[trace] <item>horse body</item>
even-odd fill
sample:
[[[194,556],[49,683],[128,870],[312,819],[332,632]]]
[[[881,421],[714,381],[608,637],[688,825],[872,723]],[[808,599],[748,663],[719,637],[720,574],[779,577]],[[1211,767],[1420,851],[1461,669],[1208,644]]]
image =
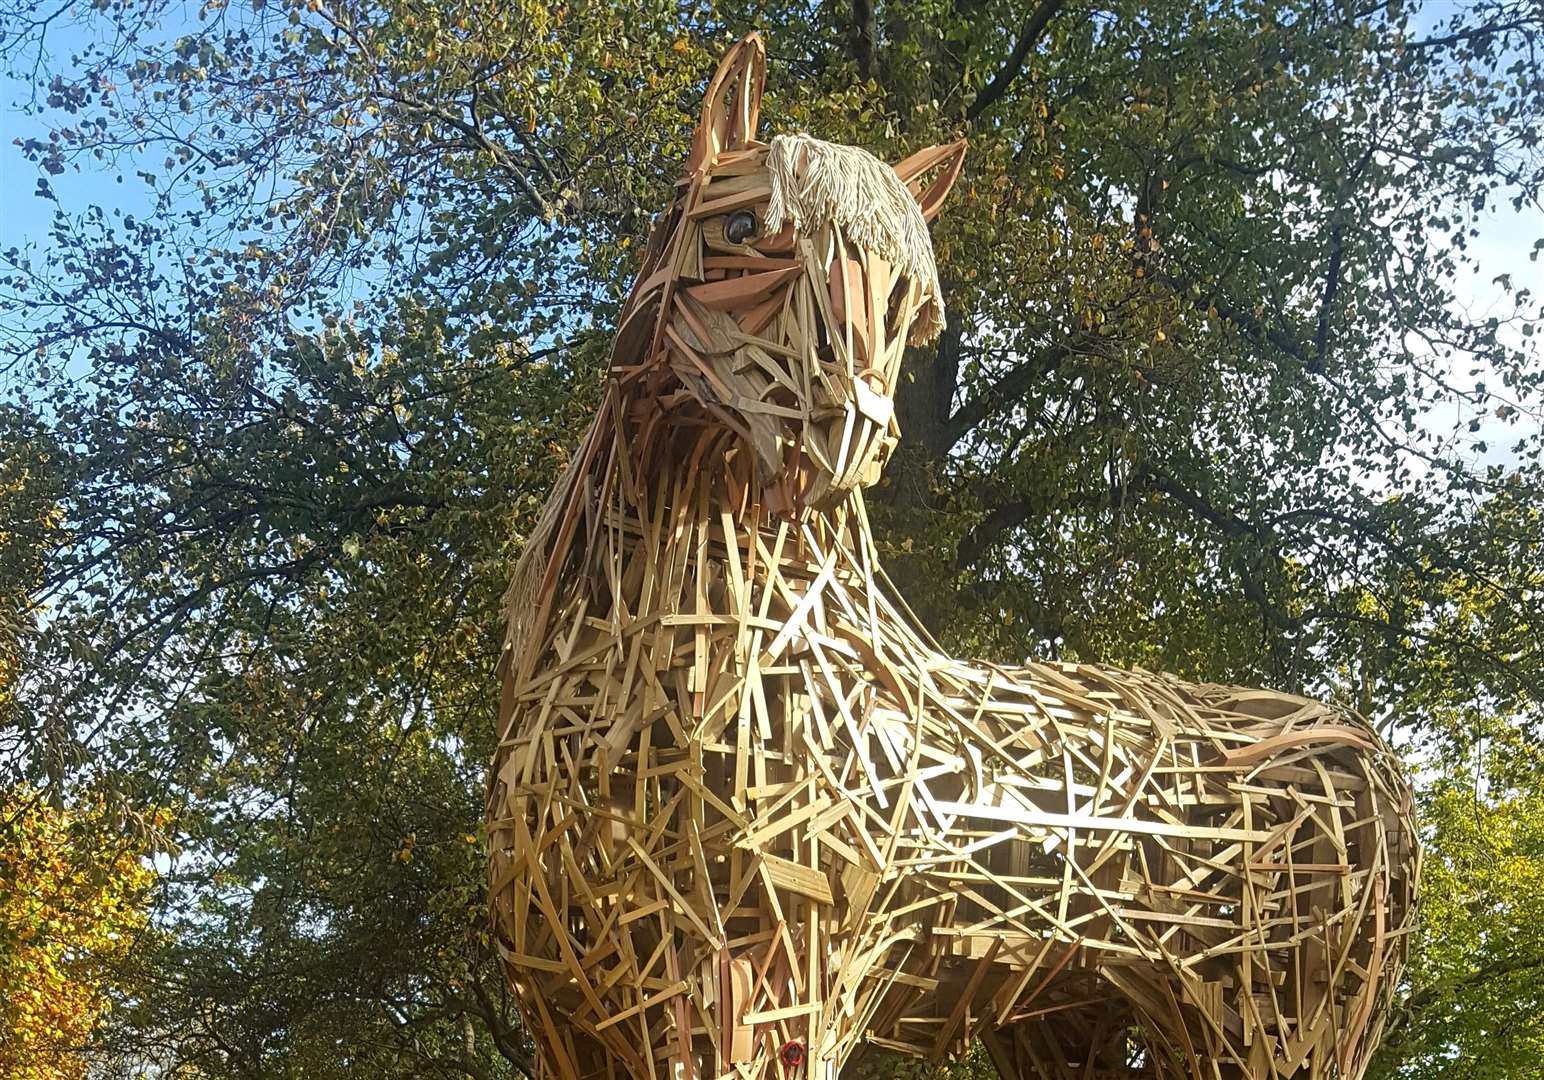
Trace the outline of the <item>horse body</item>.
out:
[[[881,571],[861,499],[897,436],[889,398],[906,341],[942,320],[930,258],[914,241],[957,175],[962,147],[927,150],[880,176],[851,151],[805,140],[754,141],[764,52],[754,36],[736,48],[715,76],[686,181],[658,228],[623,316],[603,407],[543,516],[510,589],[500,739],[489,795],[490,883],[500,950],[546,1076],[584,1078],[832,1077],[865,1045],[940,1059],[979,1035],[1004,1077],[1359,1078],[1375,1042],[1404,955],[1418,867],[1408,789],[1387,749],[1360,719],[1306,699],[1071,663],[1002,668],[949,658],[919,630]],[[833,167],[885,212],[865,218],[833,195]]]

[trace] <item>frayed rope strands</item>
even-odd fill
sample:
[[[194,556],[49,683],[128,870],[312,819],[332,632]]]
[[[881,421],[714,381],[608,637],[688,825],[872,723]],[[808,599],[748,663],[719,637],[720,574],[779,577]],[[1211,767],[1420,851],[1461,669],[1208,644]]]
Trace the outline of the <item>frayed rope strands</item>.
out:
[[[910,343],[921,346],[937,337],[944,327],[944,313],[934,255],[927,225],[916,200],[891,167],[862,148],[835,144],[801,133],[773,137],[767,162],[772,182],[765,229],[774,234],[790,224],[802,235],[825,223],[834,223],[854,244],[871,251],[903,269],[922,287],[924,301],[910,332]]]

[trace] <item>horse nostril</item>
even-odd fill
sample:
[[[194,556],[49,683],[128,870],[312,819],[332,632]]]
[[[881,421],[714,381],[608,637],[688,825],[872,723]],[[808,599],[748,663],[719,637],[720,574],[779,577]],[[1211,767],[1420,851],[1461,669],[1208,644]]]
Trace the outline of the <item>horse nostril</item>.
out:
[[[817,319],[815,323],[815,342],[817,355],[824,360],[831,360],[835,358],[832,350],[829,329],[823,320]]]

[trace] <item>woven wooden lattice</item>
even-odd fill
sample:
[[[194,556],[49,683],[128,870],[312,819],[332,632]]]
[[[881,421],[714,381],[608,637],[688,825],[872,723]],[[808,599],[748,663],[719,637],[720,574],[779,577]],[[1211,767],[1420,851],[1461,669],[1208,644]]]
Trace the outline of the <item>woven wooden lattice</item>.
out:
[[[941,1059],[979,1036],[1004,1077],[1360,1078],[1377,1038],[1405,953],[1419,868],[1409,789],[1388,749],[1357,716],[1303,698],[1073,663],[1002,668],[948,657],[918,628],[880,569],[861,498],[898,437],[890,398],[908,336],[938,323],[937,283],[907,240],[863,231],[851,205],[772,231],[767,203],[808,194],[821,163],[853,169],[876,198],[894,196],[858,159],[807,140],[779,142],[780,180],[755,134],[766,53],[754,35],[734,47],[714,78],[687,172],[659,225],[623,316],[603,404],[511,584],[499,738],[488,803],[491,889],[500,953],[547,1077],[670,1080],[832,1077],[865,1045]],[[961,169],[962,144],[927,149],[893,168],[917,202],[887,227],[904,231],[933,216]]]

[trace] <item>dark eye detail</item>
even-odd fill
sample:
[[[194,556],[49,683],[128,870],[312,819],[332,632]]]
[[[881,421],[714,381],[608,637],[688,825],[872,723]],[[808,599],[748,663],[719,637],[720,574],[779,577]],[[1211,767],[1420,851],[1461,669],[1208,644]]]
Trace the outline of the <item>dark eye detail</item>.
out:
[[[739,210],[729,215],[724,225],[724,237],[729,243],[736,244],[745,243],[755,236],[757,229],[757,222],[756,215],[751,210]]]

